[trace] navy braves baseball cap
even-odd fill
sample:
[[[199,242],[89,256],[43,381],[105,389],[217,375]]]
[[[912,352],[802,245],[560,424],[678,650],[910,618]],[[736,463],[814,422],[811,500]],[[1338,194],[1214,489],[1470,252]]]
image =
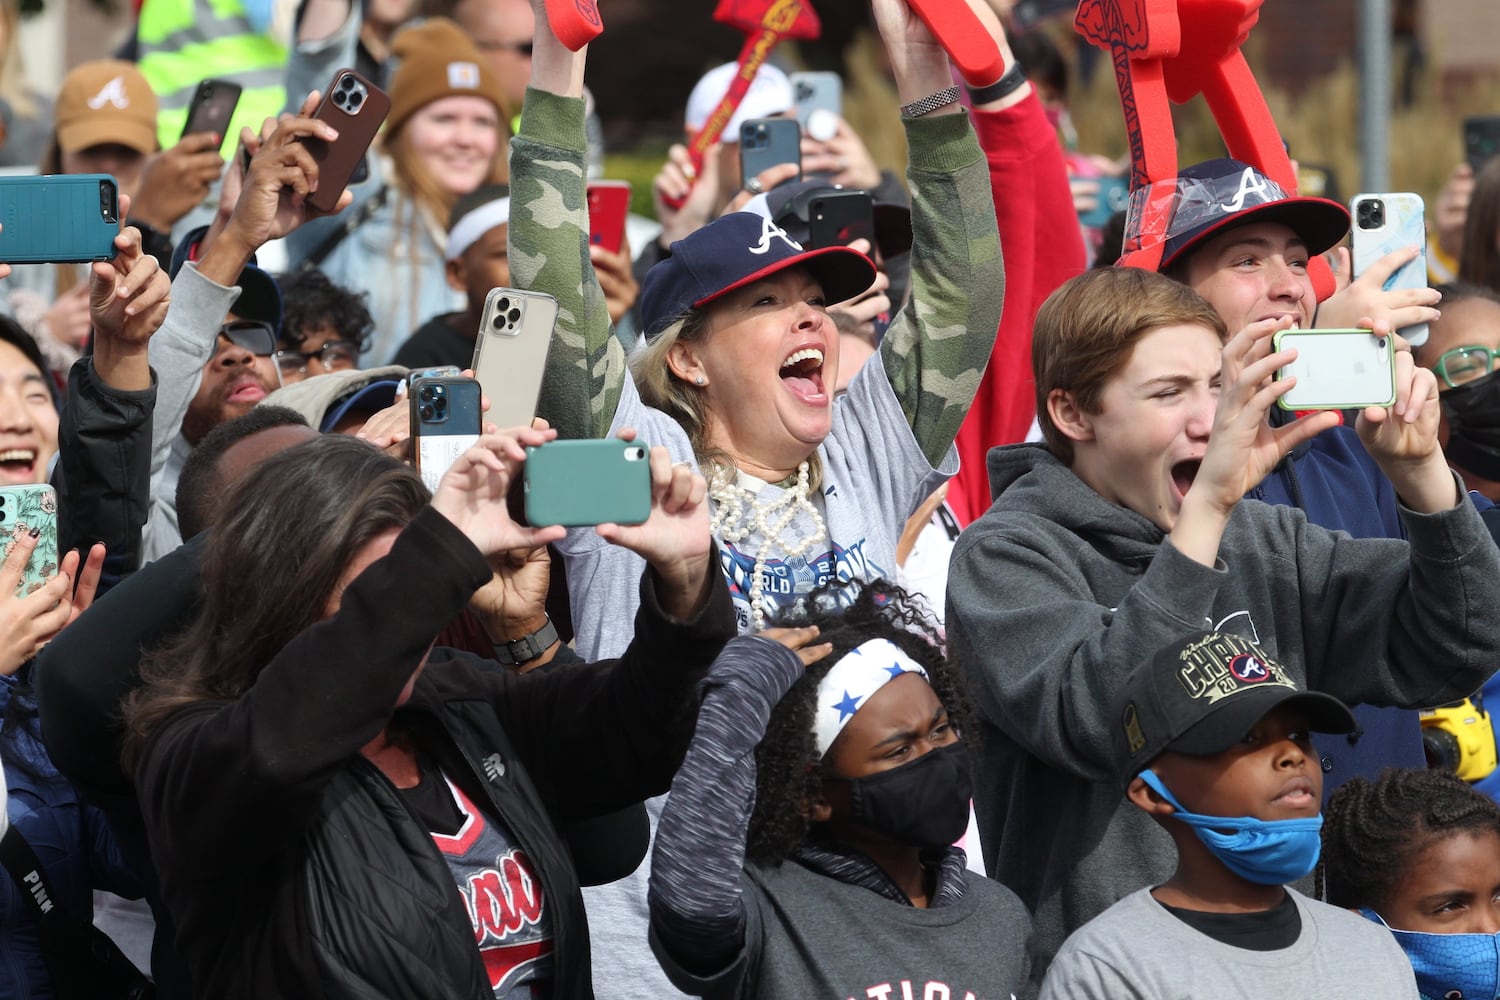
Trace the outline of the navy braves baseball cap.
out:
[[[1127,676],[1118,699],[1114,728],[1120,777],[1126,784],[1165,750],[1202,757],[1220,753],[1235,745],[1272,709],[1286,704],[1304,713],[1313,732],[1353,733],[1357,724],[1350,710],[1334,696],[1307,690],[1249,639],[1234,634],[1202,631],[1191,634],[1159,650],[1149,662],[1137,667]]]
[[[241,293],[229,309],[239,318],[266,322],[279,337],[283,312],[283,300],[276,280],[266,271],[257,267],[254,254],[237,279]],[[186,262],[192,259],[209,227],[201,227],[191,231],[176,245],[169,267],[169,274],[174,280]]]
[[[1132,192],[1126,225],[1125,246],[1133,247],[1164,243],[1160,269],[1165,271],[1184,254],[1207,240],[1236,226],[1271,221],[1288,226],[1304,241],[1310,254],[1319,254],[1336,245],[1350,229],[1350,214],[1344,206],[1329,199],[1291,195],[1250,164],[1222,157],[1183,168],[1178,176]],[[1170,197],[1169,222],[1166,233],[1141,233],[1140,229],[1147,204],[1158,205]]]
[[[844,247],[830,247],[809,251],[768,218],[751,212],[729,213],[670,245],[670,256],[653,266],[643,282],[640,303],[644,335],[649,339],[659,334],[691,308],[698,308],[731,291],[791,267],[806,267],[820,284],[829,304],[850,299],[866,291],[875,280],[876,269],[867,256]]]

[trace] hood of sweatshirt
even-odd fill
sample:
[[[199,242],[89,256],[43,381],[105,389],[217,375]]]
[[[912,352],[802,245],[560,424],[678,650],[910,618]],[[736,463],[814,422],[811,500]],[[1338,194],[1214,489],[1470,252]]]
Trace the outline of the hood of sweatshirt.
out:
[[[1018,515],[1031,515],[1075,535],[1111,559],[1120,562],[1150,561],[1166,536],[1156,524],[1138,513],[1103,498],[1038,442],[992,448],[986,458],[993,502],[988,514],[975,523],[982,523],[992,514],[1011,520]]]

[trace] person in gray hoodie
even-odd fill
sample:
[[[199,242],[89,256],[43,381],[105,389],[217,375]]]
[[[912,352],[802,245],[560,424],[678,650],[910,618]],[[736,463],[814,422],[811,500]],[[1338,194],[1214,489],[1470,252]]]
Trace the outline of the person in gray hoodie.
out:
[[[952,556],[948,608],[950,651],[967,670],[981,725],[975,796],[987,871],[1015,890],[1035,915],[1043,964],[1072,931],[1130,892],[1162,881],[1172,871],[1172,842],[1137,810],[1125,809],[1111,776],[1110,706],[1128,672],[1158,648],[1196,629],[1242,634],[1286,666],[1298,684],[1353,702],[1418,707],[1454,700],[1478,688],[1500,662],[1500,608],[1487,598],[1500,565],[1500,552],[1445,462],[1436,438],[1438,407],[1435,381],[1398,355],[1396,404],[1364,411],[1357,426],[1364,444],[1396,488],[1409,540],[1357,539],[1311,525],[1300,510],[1242,499],[1288,451],[1337,422],[1324,411],[1272,428],[1266,412],[1293,383],[1270,378],[1293,355],[1272,349],[1272,335],[1290,320],[1257,321],[1226,340],[1224,320],[1190,288],[1144,270],[1104,269],[1072,279],[1049,298],[1037,316],[1032,353],[1043,443],[996,448],[987,456],[994,503],[961,537]]]

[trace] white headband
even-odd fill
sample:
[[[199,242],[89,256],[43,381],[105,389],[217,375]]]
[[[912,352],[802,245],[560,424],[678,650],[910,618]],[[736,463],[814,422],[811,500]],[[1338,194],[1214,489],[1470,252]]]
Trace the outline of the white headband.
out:
[[[817,694],[817,711],[814,727],[815,742],[819,755],[824,755],[858,709],[885,684],[904,673],[913,672],[927,679],[927,671],[907,654],[887,639],[872,639],[856,647],[838,661],[819,683]]]
[[[462,217],[449,233],[445,251],[447,260],[455,260],[474,244],[478,239],[490,230],[502,224],[508,223],[510,202],[509,197],[503,197],[479,206]]]

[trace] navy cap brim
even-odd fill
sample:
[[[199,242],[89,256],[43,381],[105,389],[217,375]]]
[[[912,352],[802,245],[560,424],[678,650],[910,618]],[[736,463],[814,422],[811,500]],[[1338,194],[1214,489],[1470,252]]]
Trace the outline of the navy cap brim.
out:
[[[867,291],[875,281],[877,273],[874,263],[865,255],[845,247],[827,247],[806,251],[782,259],[744,276],[713,294],[693,302],[693,307],[698,308],[710,303],[733,291],[790,268],[799,267],[806,268],[821,285],[826,302],[831,305],[851,299]]]
[[[1279,685],[1272,685],[1252,691],[1241,692],[1226,700],[1223,708],[1206,716],[1167,744],[1164,750],[1194,756],[1206,756],[1220,753],[1240,742],[1256,723],[1273,709],[1283,707],[1293,709],[1306,715],[1311,732],[1345,734],[1355,731],[1357,723],[1349,708],[1338,699],[1322,692],[1300,691]]]
[[[1173,240],[1169,239],[1159,269],[1166,271],[1183,256],[1220,234],[1242,226],[1257,223],[1280,223],[1291,229],[1303,240],[1310,254],[1320,254],[1337,245],[1349,231],[1351,223],[1350,214],[1344,206],[1328,199],[1309,197],[1290,197],[1248,208],[1226,216],[1219,221]]]

